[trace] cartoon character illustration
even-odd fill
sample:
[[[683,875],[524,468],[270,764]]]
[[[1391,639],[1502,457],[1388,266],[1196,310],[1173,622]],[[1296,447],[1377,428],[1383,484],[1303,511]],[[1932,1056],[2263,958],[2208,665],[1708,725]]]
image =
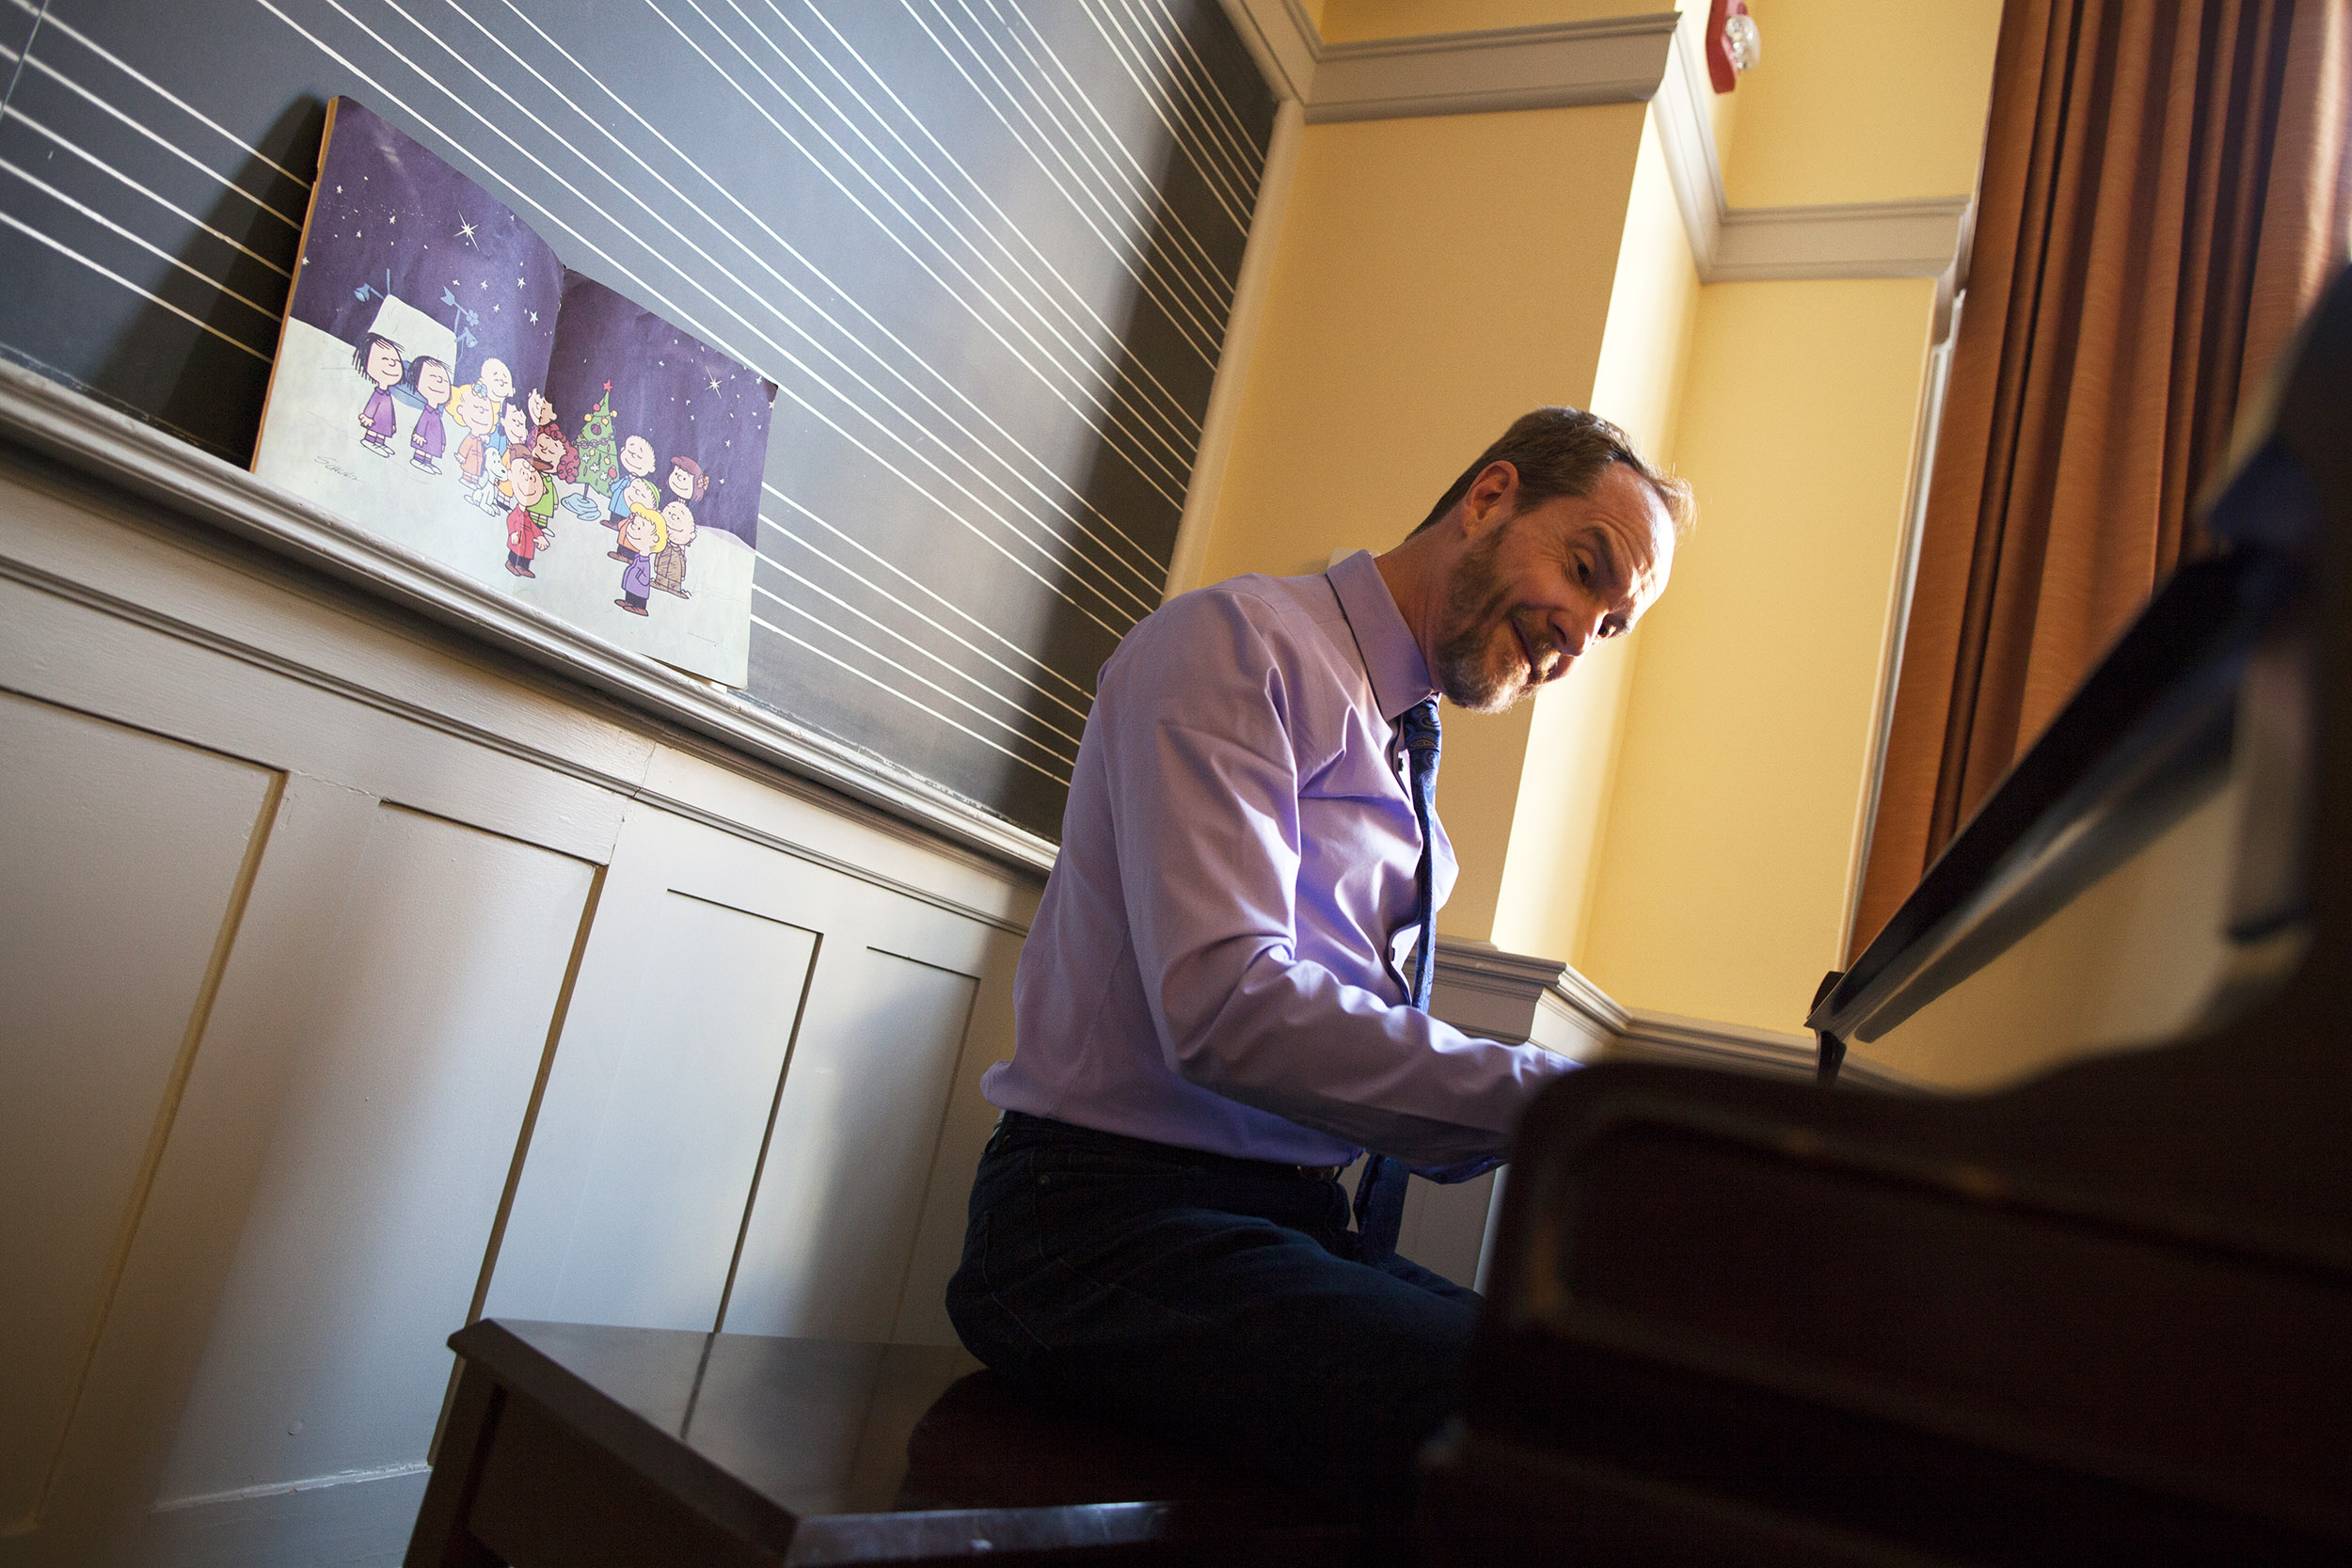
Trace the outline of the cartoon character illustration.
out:
[[[516,577],[536,578],[531,564],[538,550],[553,541],[551,531],[546,529],[536,507],[548,486],[528,458],[516,453],[508,460],[507,490],[516,502],[507,514],[507,541],[509,547],[506,568]]]
[[[650,613],[646,608],[652,586],[652,561],[667,546],[667,524],[662,513],[638,506],[622,524],[618,549],[608,553],[627,563],[621,581],[622,596],[614,601],[616,607],[643,618]]]
[[[578,458],[576,450],[552,423],[540,425],[532,436],[529,450],[532,460],[544,474],[567,483],[577,481]]]
[[[555,477],[537,451],[518,444],[509,449],[507,462],[511,472],[513,465],[519,462],[530,467],[538,483],[535,492],[528,500],[528,506],[544,532],[552,537],[551,518],[559,499]],[[510,480],[506,489],[516,489]]]
[[[508,404],[500,411],[498,427],[491,440],[491,451],[502,470],[508,453],[520,444],[520,451],[527,455],[529,449],[529,432],[523,408],[516,404]]]
[[[531,427],[535,431],[557,422],[557,416],[555,408],[551,402],[544,396],[539,388],[534,388],[527,395],[525,402],[527,415]]]
[[[471,384],[453,389],[448,404],[448,416],[466,432],[456,448],[455,462],[469,499],[476,499],[483,489],[492,483],[486,472],[491,454],[486,441],[493,433],[496,412],[486,394]]]
[[[355,350],[354,364],[358,372],[374,388],[358,417],[363,443],[379,455],[389,457],[389,440],[396,432],[396,410],[389,389],[404,379],[405,366],[399,344],[378,334],[369,333]]]
[[[516,388],[511,372],[501,360],[493,357],[483,360],[475,386],[490,400],[495,423],[501,420]]]
[[[453,394],[448,367],[438,359],[421,355],[407,367],[405,381],[423,405],[412,432],[412,466],[430,473],[440,473],[438,460],[444,452],[447,429],[443,411]]]
[[[511,503],[511,486],[507,478],[509,458],[517,456],[528,457],[529,444],[522,410],[518,404],[509,404],[498,412],[496,427],[483,437],[487,467],[483,486],[476,499],[493,515],[502,513]]]
[[[641,509],[659,512],[660,505],[660,494],[650,478],[631,478],[622,489],[618,509],[607,521],[607,527],[619,530],[632,512]]]
[[[610,491],[608,526],[617,530],[629,512],[636,487],[643,483],[647,492],[646,499],[635,504],[655,505],[650,479],[656,465],[654,451],[649,442],[642,436],[630,436],[620,446],[618,459],[622,473]]]
[[[666,525],[666,540],[663,547],[656,554],[653,564],[653,586],[683,599],[692,595],[681,586],[688,563],[685,548],[694,541],[696,528],[691,513],[685,501],[673,499],[660,509]]]
[[[690,503],[699,501],[708,489],[710,480],[691,457],[678,456],[672,459],[672,467],[666,482],[666,487],[671,495],[676,499]]]

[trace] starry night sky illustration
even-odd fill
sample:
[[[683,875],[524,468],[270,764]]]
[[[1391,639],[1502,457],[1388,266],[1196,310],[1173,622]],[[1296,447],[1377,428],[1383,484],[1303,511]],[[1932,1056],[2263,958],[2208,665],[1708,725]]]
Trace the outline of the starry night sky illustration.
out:
[[[638,434],[654,445],[659,486],[675,456],[693,458],[711,481],[694,511],[698,526],[719,528],[755,545],[773,385],[618,293],[564,268],[542,238],[481,187],[359,103],[342,98],[322,165],[291,314],[357,347],[389,293],[450,326],[457,340],[456,382],[477,381],[485,358],[502,359],[516,382],[516,396],[544,386],[566,439],[579,442],[583,421],[611,386],[616,442]],[[421,345],[400,345],[412,357]]]
[[[655,450],[657,486],[666,478],[672,458],[690,456],[711,480],[707,492],[692,508],[698,527],[721,529],[756,546],[758,502],[775,386],[612,289],[574,273],[566,283],[547,388],[564,435],[577,442],[583,420],[610,386],[616,444],[632,435],[644,436]]]
[[[457,337],[456,382],[475,381],[484,358],[496,356],[508,364],[520,390],[535,384],[551,350],[564,272],[551,247],[473,182],[349,98],[341,100],[320,173],[290,314],[355,345],[370,330],[386,293],[453,327]],[[567,436],[578,435],[573,412],[564,408]]]

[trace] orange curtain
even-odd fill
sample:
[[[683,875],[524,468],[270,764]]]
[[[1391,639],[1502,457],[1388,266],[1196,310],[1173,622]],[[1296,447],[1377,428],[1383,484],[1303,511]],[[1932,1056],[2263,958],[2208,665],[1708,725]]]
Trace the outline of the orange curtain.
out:
[[[2193,500],[2225,459],[2232,422],[2344,254],[2352,210],[2352,0],[2009,0],[2002,21],[1974,245],[1930,494],[1878,807],[1851,950],[1858,954],[2184,553],[2195,553]]]

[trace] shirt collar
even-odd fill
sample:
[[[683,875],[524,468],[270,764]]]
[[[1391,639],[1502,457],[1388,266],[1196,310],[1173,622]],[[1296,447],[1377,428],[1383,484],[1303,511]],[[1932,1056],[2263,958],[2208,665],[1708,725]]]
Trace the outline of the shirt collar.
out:
[[[1327,573],[1361,653],[1381,715],[1391,721],[1420,702],[1437,694],[1423,654],[1377,569],[1373,553],[1360,550],[1332,564]]]

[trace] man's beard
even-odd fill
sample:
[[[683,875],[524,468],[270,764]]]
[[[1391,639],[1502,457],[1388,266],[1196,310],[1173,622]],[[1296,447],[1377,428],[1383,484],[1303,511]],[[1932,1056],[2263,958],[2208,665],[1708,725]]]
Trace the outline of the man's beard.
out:
[[[1511,525],[1507,521],[1470,546],[1458,564],[1449,588],[1435,679],[1442,694],[1457,706],[1472,711],[1500,712],[1534,689],[1534,671],[1523,672],[1519,636],[1513,635],[1499,655],[1494,644],[1498,627],[1514,627],[1517,615],[1509,609],[1510,590],[1495,568],[1503,535]],[[1547,644],[1530,637],[1527,647],[1540,658]]]

